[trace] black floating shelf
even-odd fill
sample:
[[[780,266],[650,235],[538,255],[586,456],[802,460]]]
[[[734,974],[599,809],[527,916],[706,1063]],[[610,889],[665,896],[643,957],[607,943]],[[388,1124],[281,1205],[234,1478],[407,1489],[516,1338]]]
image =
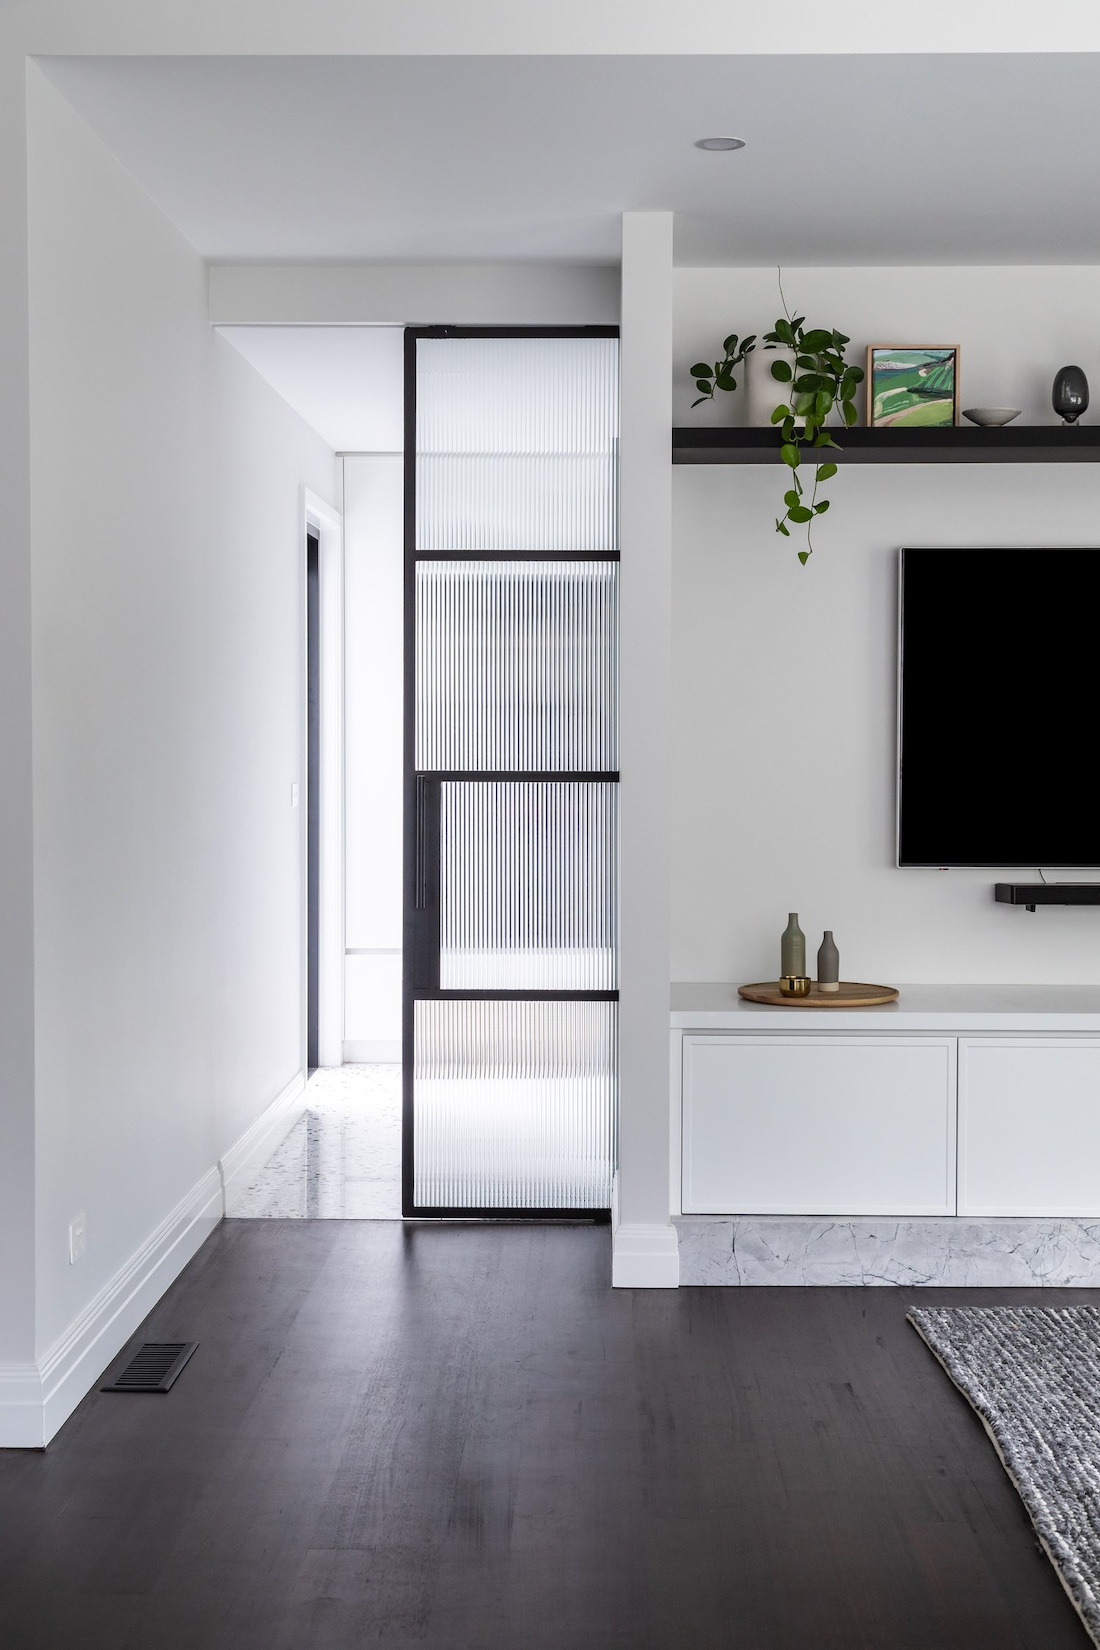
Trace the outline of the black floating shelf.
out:
[[[1100,906],[1100,884],[1038,884],[996,883],[995,888],[995,900],[1001,903],[1023,906],[1032,912],[1038,905],[1063,906]]]
[[[964,426],[935,429],[858,428],[829,431],[842,447],[844,463],[910,464],[917,463],[1045,463],[1100,462],[1100,426],[1009,426],[996,429]],[[672,431],[672,457],[675,464],[757,464],[780,461],[778,432],[765,428],[697,428],[680,426]]]

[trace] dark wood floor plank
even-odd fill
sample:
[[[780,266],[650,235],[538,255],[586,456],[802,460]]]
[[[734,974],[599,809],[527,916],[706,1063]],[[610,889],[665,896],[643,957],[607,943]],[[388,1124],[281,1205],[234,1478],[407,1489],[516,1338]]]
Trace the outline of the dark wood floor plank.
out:
[[[1077,1301],[1088,1291],[710,1290],[611,1292],[606,1229],[257,1221],[222,1226],[151,1316],[141,1338],[198,1339],[201,1348],[167,1398],[91,1394],[45,1455],[0,1454],[0,1638],[6,1650],[69,1644],[81,1650],[360,1650],[863,1650],[1081,1650],[1089,1644],[978,1421],[904,1320],[909,1301]]]

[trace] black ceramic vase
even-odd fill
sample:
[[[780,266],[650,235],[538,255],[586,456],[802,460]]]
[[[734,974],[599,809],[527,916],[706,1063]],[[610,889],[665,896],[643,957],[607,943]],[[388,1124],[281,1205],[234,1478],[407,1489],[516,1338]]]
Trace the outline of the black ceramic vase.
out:
[[[1089,406],[1089,391],[1087,378],[1080,366],[1068,365],[1059,369],[1054,380],[1052,390],[1052,405],[1055,412],[1068,424],[1074,424]]]

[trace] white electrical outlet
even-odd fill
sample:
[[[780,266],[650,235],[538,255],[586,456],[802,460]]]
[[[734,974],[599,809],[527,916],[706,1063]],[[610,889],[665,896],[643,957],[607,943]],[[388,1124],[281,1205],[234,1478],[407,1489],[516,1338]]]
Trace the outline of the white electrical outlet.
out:
[[[291,804],[293,808],[299,807],[299,784],[296,782],[292,784],[291,797]]]
[[[69,1261],[71,1265],[77,1263],[86,1251],[86,1214],[82,1212],[73,1218],[69,1226]]]

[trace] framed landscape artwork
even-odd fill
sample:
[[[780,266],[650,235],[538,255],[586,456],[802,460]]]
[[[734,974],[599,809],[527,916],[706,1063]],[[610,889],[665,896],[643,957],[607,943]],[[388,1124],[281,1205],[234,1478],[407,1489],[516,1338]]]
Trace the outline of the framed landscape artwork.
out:
[[[920,347],[869,346],[867,352],[867,423],[873,427],[937,427],[955,425],[958,420],[959,377],[959,350],[957,346]]]

